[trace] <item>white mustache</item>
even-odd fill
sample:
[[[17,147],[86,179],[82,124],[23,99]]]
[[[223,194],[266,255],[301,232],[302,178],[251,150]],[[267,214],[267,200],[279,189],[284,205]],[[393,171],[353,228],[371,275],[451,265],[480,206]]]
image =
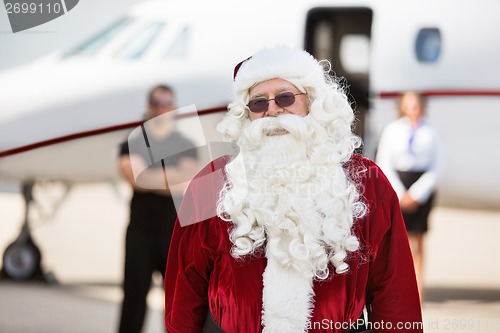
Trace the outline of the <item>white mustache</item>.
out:
[[[254,148],[259,146],[266,137],[276,135],[289,134],[299,140],[306,139],[308,133],[307,116],[304,117],[290,114],[286,114],[275,117],[269,117],[257,119],[247,124],[243,131],[242,135]]]

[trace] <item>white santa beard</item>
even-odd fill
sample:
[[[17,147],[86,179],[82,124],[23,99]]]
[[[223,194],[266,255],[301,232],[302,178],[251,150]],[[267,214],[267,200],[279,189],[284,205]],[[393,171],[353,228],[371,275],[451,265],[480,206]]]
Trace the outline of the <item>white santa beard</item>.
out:
[[[231,239],[234,245],[233,252],[234,257],[249,255],[264,245],[268,262],[263,277],[263,312],[262,321],[266,332],[305,332],[312,312],[314,293],[312,287],[314,278],[323,279],[329,275],[328,264],[332,262],[339,273],[348,267],[343,261],[347,255],[346,250],[353,251],[357,248],[357,239],[351,235],[353,188],[349,186],[342,166],[335,157],[337,149],[321,126],[314,119],[289,115],[272,119],[250,122],[244,128],[239,142],[241,153],[226,169],[229,183],[232,187],[223,196],[223,204],[235,225],[231,232]],[[290,133],[283,135],[268,136],[272,130],[285,128]]]
[[[237,226],[234,233],[235,238],[248,237],[252,240],[259,236],[266,237],[269,255],[274,255],[281,264],[287,267],[294,267],[305,275],[325,278],[328,273],[328,262],[332,249],[338,251],[344,238],[350,235],[350,228],[352,224],[352,214],[348,199],[350,191],[343,168],[339,163],[330,162],[328,158],[322,158],[320,162],[310,158],[309,154],[316,155],[318,148],[324,153],[335,155],[335,147],[324,147],[329,144],[327,135],[316,127],[314,132],[310,129],[317,123],[313,118],[288,115],[276,118],[264,119],[247,124],[239,143],[241,148],[240,167],[228,174],[229,181],[234,180],[232,192],[240,193],[238,212],[229,212]],[[268,129],[283,128],[291,133],[277,136],[267,136]],[[314,133],[315,141],[311,138]]]
[[[303,157],[305,152],[305,144],[295,145],[292,139],[283,137],[279,139],[278,151],[267,154],[260,159],[261,154],[251,155],[244,158],[247,169],[248,192],[245,206],[254,218],[254,225],[264,228],[267,241],[266,252],[267,257],[273,256],[280,264],[287,268],[291,267],[309,278],[313,278],[317,273],[320,277],[326,274],[328,260],[323,236],[322,223],[330,210],[328,207],[319,207],[317,198],[330,196],[332,192],[328,179],[318,174],[318,168]],[[274,138],[265,142],[276,143]],[[266,153],[266,148],[261,151]],[[334,202],[330,201],[329,206]]]

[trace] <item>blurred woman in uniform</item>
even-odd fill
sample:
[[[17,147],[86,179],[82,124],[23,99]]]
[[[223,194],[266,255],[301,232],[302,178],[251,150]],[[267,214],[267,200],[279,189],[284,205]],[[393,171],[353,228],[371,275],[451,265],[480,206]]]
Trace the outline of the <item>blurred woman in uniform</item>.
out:
[[[401,97],[399,103],[399,118],[386,126],[382,133],[379,144],[376,161],[387,176],[398,196],[413,255],[419,290],[422,299],[422,292],[424,261],[424,237],[428,229],[428,218],[433,205],[436,190],[438,182],[438,169],[440,154],[440,145],[437,133],[425,118],[425,103],[423,97],[418,92],[406,92]]]

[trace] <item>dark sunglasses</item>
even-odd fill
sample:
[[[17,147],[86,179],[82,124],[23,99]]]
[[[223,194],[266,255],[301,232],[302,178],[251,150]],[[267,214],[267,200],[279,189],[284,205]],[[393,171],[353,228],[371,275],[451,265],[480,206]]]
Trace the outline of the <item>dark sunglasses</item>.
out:
[[[155,108],[160,107],[171,107],[173,106],[173,102],[171,101],[165,101],[155,100],[151,100],[150,103],[151,106]]]
[[[264,97],[257,98],[250,100],[247,106],[250,110],[252,112],[256,113],[260,113],[264,112],[268,110],[269,101],[274,100],[278,107],[284,108],[293,105],[295,102],[295,96],[300,95],[304,95],[307,93],[299,93],[295,94],[291,92],[282,92],[274,97],[276,98],[268,99]]]

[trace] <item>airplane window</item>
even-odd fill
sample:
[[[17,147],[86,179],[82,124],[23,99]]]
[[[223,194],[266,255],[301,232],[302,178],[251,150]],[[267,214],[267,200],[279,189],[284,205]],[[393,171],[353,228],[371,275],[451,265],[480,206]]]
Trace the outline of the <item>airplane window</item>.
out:
[[[184,28],[167,50],[165,54],[165,58],[181,58],[186,56],[187,47],[189,36],[189,30],[188,28]]]
[[[436,28],[425,28],[420,30],[417,36],[416,42],[415,46],[417,59],[421,62],[428,63],[437,61],[440,55],[441,49],[441,36],[440,31]]]
[[[360,34],[350,34],[342,37],[340,44],[340,59],[343,67],[347,72],[353,73],[368,74],[369,69],[370,40],[368,36]]]
[[[111,25],[96,35],[87,40],[83,43],[72,49],[65,54],[66,58],[68,56],[79,54],[77,55],[92,55],[96,53],[110,41],[119,33],[132,22],[132,18],[122,18]]]
[[[141,58],[144,54],[150,45],[151,45],[165,25],[163,22],[155,22],[148,25],[141,29],[138,33],[134,35],[132,39],[127,42],[115,55],[118,58],[135,60]]]

